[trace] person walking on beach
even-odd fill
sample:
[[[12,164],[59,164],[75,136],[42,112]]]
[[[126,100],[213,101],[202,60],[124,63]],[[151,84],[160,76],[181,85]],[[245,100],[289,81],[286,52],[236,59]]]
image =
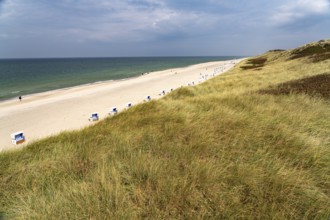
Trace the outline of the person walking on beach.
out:
[[[19,101],[23,100],[22,99],[21,95],[20,97],[19,95]]]

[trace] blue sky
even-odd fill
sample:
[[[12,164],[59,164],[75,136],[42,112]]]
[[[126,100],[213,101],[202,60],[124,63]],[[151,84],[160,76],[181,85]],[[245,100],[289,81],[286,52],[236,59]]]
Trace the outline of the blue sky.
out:
[[[66,57],[107,57],[130,56],[177,56],[254,55],[262,53],[270,49],[289,49],[313,41],[330,38],[330,0],[193,0],[0,0],[0,58]]]

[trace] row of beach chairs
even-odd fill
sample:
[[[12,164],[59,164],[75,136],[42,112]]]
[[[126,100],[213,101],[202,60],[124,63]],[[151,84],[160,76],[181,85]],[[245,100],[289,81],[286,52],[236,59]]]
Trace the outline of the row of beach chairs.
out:
[[[91,121],[97,121],[99,120],[99,116],[98,112],[93,112],[90,116],[88,120]],[[110,115],[114,115],[118,113],[118,111],[117,107],[113,107],[109,112],[108,114]],[[151,101],[151,97],[149,94],[144,100],[144,102],[146,102]],[[127,103],[125,108],[128,109],[132,107],[132,103],[128,102],[130,103]],[[161,96],[161,94],[165,95],[166,94],[165,90],[162,90],[160,94]],[[173,91],[172,89],[171,91]]]

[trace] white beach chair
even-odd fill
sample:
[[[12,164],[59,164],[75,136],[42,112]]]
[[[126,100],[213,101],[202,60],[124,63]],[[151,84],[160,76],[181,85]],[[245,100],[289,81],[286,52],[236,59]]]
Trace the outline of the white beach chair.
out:
[[[23,143],[25,141],[25,137],[22,131],[21,131],[19,132],[18,132],[11,134],[11,139],[12,143],[16,145],[19,144]]]
[[[118,112],[117,108],[115,107],[113,107],[109,113],[109,115],[116,115]]]
[[[151,96],[148,95],[148,97],[147,95],[145,101],[148,101],[146,102],[151,101]]]
[[[92,113],[89,119],[89,121],[98,121],[99,120],[99,116],[97,112],[93,112],[95,113]]]
[[[127,103],[126,106],[127,109],[131,107],[132,107],[132,103]]]

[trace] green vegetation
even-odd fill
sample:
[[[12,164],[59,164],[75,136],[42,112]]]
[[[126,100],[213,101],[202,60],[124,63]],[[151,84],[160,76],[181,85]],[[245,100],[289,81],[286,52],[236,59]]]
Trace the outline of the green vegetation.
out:
[[[330,100],[330,75],[329,73],[327,74],[322,74],[305,78],[297,80],[286,82],[276,86],[275,88],[270,88],[262,90],[260,90],[260,94],[265,94],[281,95],[285,94],[296,93],[307,94],[311,96],[317,96]]]
[[[254,58],[246,60],[248,61],[245,63],[249,65],[243,65],[239,67],[245,70],[250,69],[261,70],[261,67],[263,67],[267,60],[267,58],[263,57],[257,57],[259,58]]]
[[[296,49],[291,52],[290,60],[291,59],[295,59],[303,57],[307,57],[314,62],[324,61],[325,60],[330,59],[330,42],[328,41],[322,40],[316,43],[311,43],[304,46]]]
[[[181,88],[168,95],[163,99],[139,105],[86,129],[79,131],[63,133],[54,137],[34,143],[18,151],[2,153],[0,157],[0,219],[143,219],[330,219],[330,103],[328,98],[308,92],[296,92],[294,86],[284,88],[293,88],[292,92],[272,94],[259,92],[280,88],[284,84],[326,73],[330,73],[330,59],[315,62],[309,57],[315,54],[290,60],[293,51],[271,51],[260,57],[266,59],[260,70],[239,68],[254,61],[246,60],[229,72],[197,86]],[[309,90],[310,86],[304,86]]]

